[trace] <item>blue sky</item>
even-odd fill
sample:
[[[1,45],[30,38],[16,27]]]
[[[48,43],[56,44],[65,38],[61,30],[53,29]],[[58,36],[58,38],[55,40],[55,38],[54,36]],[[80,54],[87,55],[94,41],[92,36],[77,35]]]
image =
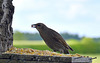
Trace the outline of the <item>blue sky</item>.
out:
[[[38,23],[38,22],[45,23],[48,27],[53,29],[60,33],[67,32],[74,34],[79,34],[80,36],[95,37],[100,37],[100,0],[13,0],[13,3],[15,7],[15,11],[13,19],[13,25],[12,25],[14,30],[18,30],[22,32],[28,32],[32,33],[39,32],[35,29],[31,28],[31,24]]]

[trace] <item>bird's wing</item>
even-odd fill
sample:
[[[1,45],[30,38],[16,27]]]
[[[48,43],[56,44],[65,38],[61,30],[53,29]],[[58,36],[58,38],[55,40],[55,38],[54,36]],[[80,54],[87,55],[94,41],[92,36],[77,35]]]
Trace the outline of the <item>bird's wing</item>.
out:
[[[53,39],[57,40],[59,42],[65,47],[68,49],[72,50],[73,52],[73,50],[66,42],[59,33],[51,29],[52,34],[51,32],[51,34]]]

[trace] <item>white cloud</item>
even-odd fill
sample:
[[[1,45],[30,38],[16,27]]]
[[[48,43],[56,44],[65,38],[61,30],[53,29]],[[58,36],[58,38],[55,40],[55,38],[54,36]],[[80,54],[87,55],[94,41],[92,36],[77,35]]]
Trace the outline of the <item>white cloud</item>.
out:
[[[85,2],[89,0],[65,0],[63,1],[70,2]]]
[[[33,20],[34,23],[41,22],[45,22],[47,18],[46,16],[48,15],[44,14],[34,14],[36,15],[32,14],[28,16],[27,15],[27,19],[32,22]]]
[[[71,0],[71,2],[64,2],[64,0],[63,1],[58,1],[55,3],[55,6],[57,8],[57,11],[60,16],[63,17],[64,19],[74,20],[74,18],[78,17],[80,15],[80,16],[87,16],[88,13],[88,10],[85,8],[85,5],[83,3],[79,3],[77,2],[77,3],[73,2],[73,1],[79,1],[80,2],[81,0]],[[69,1],[69,0],[66,0]],[[84,1],[85,2],[85,0]],[[82,1],[83,1],[83,0]]]
[[[82,5],[80,4],[73,4],[71,5],[70,6],[70,7],[66,14],[66,17],[71,18],[71,19],[76,17],[77,13],[79,13],[82,7]]]
[[[16,10],[22,11],[20,10],[33,10],[31,9],[37,10],[42,9],[47,7],[48,3],[46,1],[42,0],[14,0],[13,2],[14,6],[15,4]]]
[[[100,15],[99,15],[95,17],[96,19],[96,21],[100,22]]]
[[[85,9],[83,4],[69,4],[69,5],[68,9],[63,9],[59,10],[59,12],[62,16],[63,15],[64,18],[67,19],[72,20],[78,16],[79,15],[87,15],[88,11]]]

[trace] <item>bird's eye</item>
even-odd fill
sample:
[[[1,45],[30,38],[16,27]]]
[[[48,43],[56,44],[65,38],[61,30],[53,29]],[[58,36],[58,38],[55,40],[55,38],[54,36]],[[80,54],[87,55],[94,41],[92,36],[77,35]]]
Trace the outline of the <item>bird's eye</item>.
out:
[[[36,25],[39,26],[41,25]]]

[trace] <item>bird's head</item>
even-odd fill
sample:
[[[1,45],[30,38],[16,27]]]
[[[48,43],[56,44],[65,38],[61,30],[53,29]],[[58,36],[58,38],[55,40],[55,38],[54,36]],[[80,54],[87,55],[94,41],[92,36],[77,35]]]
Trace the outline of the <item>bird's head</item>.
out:
[[[44,29],[47,28],[45,24],[41,23],[36,23],[38,24],[32,24],[31,27],[36,28],[38,30]]]

